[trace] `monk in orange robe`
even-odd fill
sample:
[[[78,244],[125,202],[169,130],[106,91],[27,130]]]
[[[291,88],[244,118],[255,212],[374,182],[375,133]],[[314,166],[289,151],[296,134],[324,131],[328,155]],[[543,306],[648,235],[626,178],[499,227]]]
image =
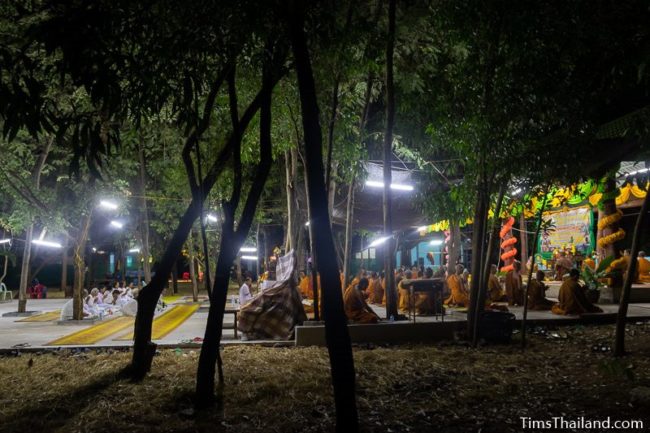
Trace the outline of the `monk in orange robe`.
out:
[[[381,280],[376,272],[372,272],[371,277],[369,281],[369,287],[368,291],[369,295],[368,302],[375,304],[381,304],[384,296],[384,291]]]
[[[555,303],[545,297],[545,291],[549,288],[543,283],[545,276],[544,271],[537,271],[536,279],[531,281],[528,290],[528,306],[529,310],[544,311],[550,310]]]
[[[413,275],[411,271],[407,270],[403,279],[400,280],[397,286],[399,299],[398,300],[398,308],[403,311],[409,311],[409,303],[413,304],[415,299],[411,299],[410,291],[403,283],[412,279],[413,279]]]
[[[638,255],[637,280],[640,283],[646,283],[644,284],[650,283],[650,261],[646,259],[645,251],[639,251]]]
[[[506,275],[505,285],[506,287],[506,294],[508,298],[508,302],[510,306],[517,305],[523,305],[524,301],[523,300],[524,296],[523,289],[522,279],[520,271],[521,271],[521,263],[516,260],[513,264],[514,269],[509,271]]]
[[[553,305],[551,310],[554,314],[563,315],[578,315],[586,313],[595,313],[602,312],[602,309],[594,305],[587,299],[584,288],[578,284],[579,272],[576,268],[570,271],[569,277],[565,279],[560,288],[558,299],[559,303]]]
[[[364,291],[368,288],[369,282],[367,278],[361,278],[358,284],[355,286],[349,285],[344,294],[344,309],[349,321],[357,323],[367,324],[372,323],[377,323],[380,319],[368,305],[365,300]]]
[[[447,279],[447,284],[450,290],[450,295],[444,302],[445,305],[452,305],[464,307],[469,306],[469,293],[463,282],[462,275],[464,269],[462,265],[458,264],[456,267],[456,273],[451,275]]]
[[[421,292],[416,294],[415,305],[416,312],[420,315],[428,315],[436,313],[435,305],[435,301],[431,294],[425,292]],[[424,272],[423,278],[428,279],[433,278],[433,271],[431,268],[427,268]]]
[[[506,295],[496,274],[498,269],[496,265],[491,265],[489,278],[488,283],[488,298],[487,302],[502,302],[507,301]]]
[[[310,280],[310,278],[306,276],[305,272],[301,271],[300,274],[300,278],[299,289],[300,293],[303,298],[312,299],[313,299],[313,291],[311,287]]]

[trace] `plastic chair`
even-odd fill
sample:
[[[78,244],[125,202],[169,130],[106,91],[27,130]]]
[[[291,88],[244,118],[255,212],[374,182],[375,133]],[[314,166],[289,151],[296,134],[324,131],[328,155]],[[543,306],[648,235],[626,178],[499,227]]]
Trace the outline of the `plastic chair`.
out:
[[[6,301],[7,299],[7,295],[9,296],[9,300],[12,300],[13,298],[13,292],[8,290],[5,284],[4,283],[0,283],[0,297],[1,295],[3,301]]]

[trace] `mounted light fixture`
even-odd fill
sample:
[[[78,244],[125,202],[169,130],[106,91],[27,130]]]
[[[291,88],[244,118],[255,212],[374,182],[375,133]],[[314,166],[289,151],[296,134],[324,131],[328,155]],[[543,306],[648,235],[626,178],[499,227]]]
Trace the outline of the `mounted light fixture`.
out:
[[[8,239],[0,239],[0,244],[3,244],[11,242],[11,239],[7,238]]]
[[[115,210],[118,209],[118,205],[116,203],[106,200],[101,200],[99,204],[100,207],[111,210]]]
[[[110,223],[111,226],[119,229],[123,228],[124,224],[118,221],[112,220]]]
[[[395,183],[391,183],[390,188],[394,190],[409,191],[413,191],[414,187],[411,185]],[[378,188],[384,188],[384,183],[381,181],[375,181],[369,180],[365,182],[366,186]]]
[[[211,214],[207,214],[206,216],[206,220],[210,222],[216,222],[218,220],[216,215]]]
[[[430,241],[429,244],[433,246],[438,246],[443,244],[444,242],[444,240],[438,239],[434,239]]]
[[[133,248],[127,251],[130,253],[138,253],[140,252],[140,248],[135,247],[137,248]]]
[[[255,247],[241,247],[240,250],[240,252],[248,252],[250,253],[257,252],[257,248]]]
[[[381,237],[374,240],[367,246],[369,247],[374,247],[383,244],[386,240],[390,239],[390,236],[385,236],[387,237]]]
[[[32,243],[37,245],[50,247],[55,248],[62,248],[61,244],[56,242],[46,241],[39,239],[35,239],[31,241],[33,242]]]
[[[243,260],[258,260],[257,256],[242,255],[241,258]]]

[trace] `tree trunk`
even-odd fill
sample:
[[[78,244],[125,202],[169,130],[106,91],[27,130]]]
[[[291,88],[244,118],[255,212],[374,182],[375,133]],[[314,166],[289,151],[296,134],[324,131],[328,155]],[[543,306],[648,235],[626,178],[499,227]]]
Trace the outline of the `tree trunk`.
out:
[[[189,270],[192,286],[193,302],[198,302],[198,283],[196,270],[195,247],[193,233],[191,229],[188,236]]]
[[[177,260],[173,263],[171,272],[172,288],[172,293],[177,295],[178,291],[178,264]]]
[[[473,340],[474,326],[474,319],[477,308],[477,301],[479,289],[481,281],[480,276],[482,271],[481,267],[485,245],[485,222],[487,215],[489,203],[484,184],[479,184],[477,199],[473,221],[472,252],[472,257],[471,270],[472,280],[470,286],[470,304],[467,315],[467,332],[469,340]]]
[[[395,110],[395,101],[393,75],[393,58],[395,35],[396,0],[389,0],[388,15],[388,29],[386,51],[386,68],[385,75],[386,97],[386,113],[383,155],[383,207],[384,235],[389,238],[385,243],[384,266],[386,286],[386,318],[397,317],[397,299],[394,279],[395,243],[393,238],[392,215],[392,193],[391,189],[392,177],[392,155],[393,133]]]
[[[286,196],[287,204],[287,222],[285,251],[296,249],[297,225],[298,223],[297,218],[295,192],[294,182],[296,181],[297,175],[297,171],[295,165],[298,161],[293,158],[292,153],[296,149],[285,151]]]
[[[522,266],[522,269],[525,269],[527,272],[527,264],[529,253],[528,246],[527,229],[525,217],[523,210],[520,216],[520,254]],[[531,261],[531,264],[535,262]],[[534,252],[534,245],[533,250]]]
[[[530,268],[528,271],[528,276],[526,286],[524,290],[524,299],[523,312],[521,333],[522,337],[522,348],[526,348],[526,326],[528,307],[528,291],[530,283],[532,276],[534,266],[530,266]],[[538,242],[542,224],[542,217],[547,201],[548,195],[550,188],[546,188],[544,192],[544,196],[537,220],[535,235],[533,245],[537,245]]]
[[[352,250],[352,234],[354,222],[354,207],[355,185],[356,177],[354,172],[353,172],[348,191],[346,215],[345,238],[344,261],[343,269],[344,279],[344,286],[346,286],[351,276],[351,269],[350,269]]]
[[[139,177],[141,200],[141,207],[140,211],[141,215],[141,237],[142,243],[141,248],[141,252],[143,259],[143,269],[145,282],[148,283],[151,281],[151,266],[149,261],[150,257],[149,232],[149,225],[148,208],[146,196],[146,167],[143,142],[140,141],[138,150],[139,162]],[[138,282],[139,286],[141,284],[139,280]]]
[[[61,290],[64,294],[64,298],[68,296],[68,285],[67,281],[68,261],[68,241],[66,236],[63,246],[62,262],[61,273]]]
[[[292,2],[289,14],[290,36],[300,96],[305,150],[305,160],[308,183],[309,206],[311,211],[311,226],[313,226],[313,248],[318,251],[318,265],[321,272],[321,280],[323,287],[323,309],[327,347],[329,353],[336,410],[336,431],[341,432],[357,432],[359,428],[355,391],[355,371],[350,338],[347,326],[347,318],[343,309],[343,299],[341,290],[329,217],[327,193],[325,188],[322,155],[322,133],[319,121],[319,111],[312,68],[303,28],[304,18],[301,2]]]
[[[330,165],[331,165],[331,169],[332,173],[330,176],[328,186],[328,212],[331,222],[333,222],[333,213],[335,201],[337,185],[336,179],[336,175],[338,167],[338,161],[332,161]]]
[[[73,320],[83,320],[83,297],[84,281],[86,272],[85,257],[85,252],[92,215],[92,209],[84,216],[82,222],[77,238],[75,239],[73,263],[74,267],[73,296]]]
[[[18,313],[26,313],[27,295],[27,287],[29,283],[29,273],[30,261],[33,233],[33,224],[30,224],[26,230],[21,269],[19,289],[19,294]]]
[[[642,206],[636,222],[630,256],[630,260],[621,295],[617,317],[614,356],[619,357],[625,355],[625,329],[631,286],[636,277],[638,265],[638,253],[647,233],[648,227],[648,216],[650,197],[650,189],[648,189]]]
[[[304,180],[306,196],[308,220],[310,223],[308,227],[309,241],[309,249],[311,260],[310,270],[311,275],[312,289],[314,302],[313,306],[314,310],[314,320],[317,321],[321,320],[320,313],[320,301],[319,292],[320,288],[318,282],[318,265],[317,254],[314,248],[314,238],[310,200],[308,180],[307,165],[304,163]]]
[[[496,204],[486,252],[479,289],[477,301],[474,317],[474,327],[472,335],[472,343],[473,347],[476,347],[478,340],[478,331],[480,315],[484,308],[491,264],[490,259],[496,243],[495,241],[498,237],[499,224],[500,218],[499,216],[504,196],[505,195],[506,183],[502,183],[500,189]]]
[[[273,86],[269,64],[264,64],[263,69],[262,100],[260,114],[260,160],[255,177],[247,196],[236,231],[234,231],[235,223],[234,219],[238,206],[241,190],[234,190],[230,200],[224,206],[224,221],[222,225],[221,245],[216,268],[215,280],[210,299],[210,307],[197,372],[195,404],[197,408],[206,408],[214,403],[214,387],[215,365],[218,361],[220,390],[223,386],[223,375],[219,353],[223,327],[223,318],[226,305],[231,266],[249,233],[255,214],[256,209],[270,171],[272,155],[271,130],[271,97]],[[233,154],[234,178],[238,180],[241,176],[240,149],[240,142],[234,144]]]

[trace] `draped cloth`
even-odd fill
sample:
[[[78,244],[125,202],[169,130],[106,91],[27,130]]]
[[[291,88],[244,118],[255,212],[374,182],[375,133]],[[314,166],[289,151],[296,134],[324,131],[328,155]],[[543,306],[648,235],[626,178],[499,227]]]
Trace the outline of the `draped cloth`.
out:
[[[276,276],[285,280],[268,281],[268,286],[241,308],[239,315],[238,330],[255,338],[282,339],[288,339],[292,336],[295,326],[305,321],[306,317],[300,294],[292,277],[295,264],[294,254],[291,250],[288,254],[280,258],[276,270]]]

